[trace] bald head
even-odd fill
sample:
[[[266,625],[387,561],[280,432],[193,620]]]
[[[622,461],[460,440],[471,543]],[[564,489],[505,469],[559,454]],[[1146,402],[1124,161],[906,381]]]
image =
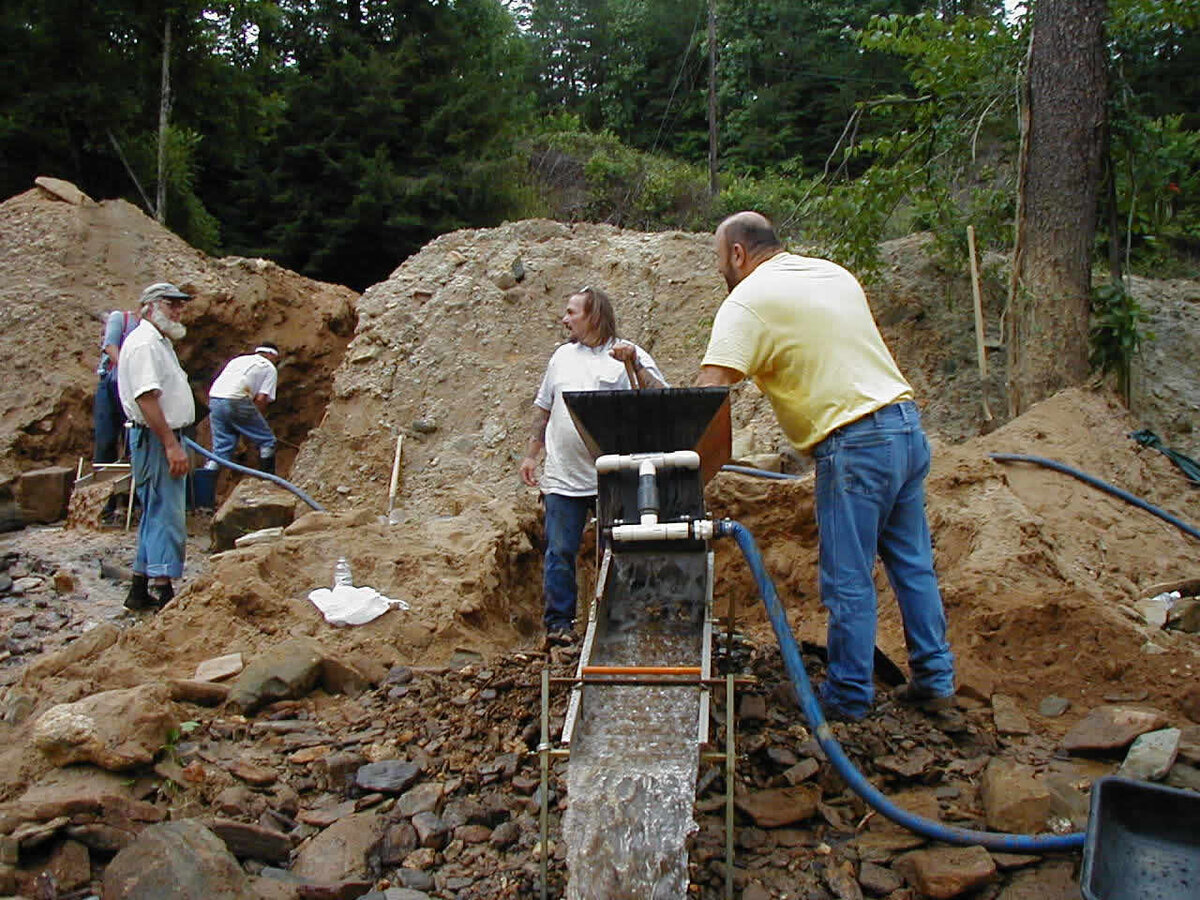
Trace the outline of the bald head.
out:
[[[717,227],[716,234],[718,267],[731,290],[760,264],[780,252],[783,248],[769,219],[760,213],[752,211],[743,211],[729,216]]]

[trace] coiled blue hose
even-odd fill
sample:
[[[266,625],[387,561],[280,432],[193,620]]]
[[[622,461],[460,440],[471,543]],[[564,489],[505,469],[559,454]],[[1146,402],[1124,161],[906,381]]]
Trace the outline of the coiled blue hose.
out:
[[[959,828],[923,818],[894,804],[860,773],[838,743],[824,717],[804,667],[800,651],[751,533],[738,522],[726,519],[715,523],[717,536],[733,536],[753,574],[779,644],[785,668],[791,680],[802,709],[820,744],[837,771],[854,791],[876,810],[892,821],[922,836],[952,844],[982,846],[989,850],[1013,853],[1043,853],[1082,849],[1087,834],[1081,832],[1064,835],[1015,835]]]
[[[1168,522],[1194,538],[1200,539],[1200,530],[1192,526],[1171,514],[1145,501],[1138,497],[1100,479],[1056,461],[1041,457],[1006,453],[989,453],[990,458],[1002,462],[1029,462],[1070,475],[1087,484],[1119,498]]]
[[[191,439],[185,436],[181,439],[184,445],[194,450],[204,457],[232,470],[270,481],[291,492],[315,510],[320,511],[325,511],[323,507],[303,491],[277,475],[249,468],[217,456]]]

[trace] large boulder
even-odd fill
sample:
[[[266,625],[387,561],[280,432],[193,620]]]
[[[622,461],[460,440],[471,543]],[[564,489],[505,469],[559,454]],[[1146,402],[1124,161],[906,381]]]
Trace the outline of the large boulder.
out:
[[[304,639],[295,639],[274,647],[262,656],[252,661],[241,673],[231,687],[229,702],[243,712],[252,712],[266,703],[305,696],[315,686],[321,675],[324,653],[318,646]]]
[[[103,881],[104,900],[162,900],[169,897],[173,900],[239,900],[251,896],[247,877],[221,839],[195,820],[183,820],[153,826],[147,829],[131,844],[118,853],[105,870]]]
[[[378,813],[360,812],[341,818],[301,847],[297,854],[291,872],[316,883],[334,883],[367,876],[367,851],[385,834],[387,822]]]
[[[233,549],[237,539],[253,532],[276,527],[285,528],[293,522],[296,516],[297,498],[289,492],[270,483],[247,476],[234,490],[214,516],[211,527],[213,553]]]
[[[17,481],[17,498],[24,521],[32,523],[50,523],[65,518],[76,471],[67,467],[53,466],[23,473]]]
[[[167,742],[170,732],[177,726],[178,717],[167,686],[163,684],[151,684],[129,689],[102,692],[73,703],[56,705],[45,712],[34,725],[33,742],[53,765],[63,766],[78,762],[87,762],[112,771],[125,770],[150,763]]]

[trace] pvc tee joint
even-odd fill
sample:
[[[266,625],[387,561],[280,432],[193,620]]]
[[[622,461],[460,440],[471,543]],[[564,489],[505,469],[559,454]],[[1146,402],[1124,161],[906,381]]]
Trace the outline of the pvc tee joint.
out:
[[[696,519],[691,521],[662,523],[645,521],[641,524],[621,525],[611,527],[611,536],[614,541],[636,542],[640,541],[685,540],[708,540],[717,535],[717,524],[708,519]]]

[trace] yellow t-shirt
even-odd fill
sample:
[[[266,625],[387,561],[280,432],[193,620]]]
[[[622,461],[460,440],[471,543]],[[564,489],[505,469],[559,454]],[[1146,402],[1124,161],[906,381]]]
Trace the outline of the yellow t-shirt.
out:
[[[903,377],[879,333],[861,286],[852,274],[833,262],[782,252],[764,262],[734,288],[718,310],[703,364],[727,367],[750,376],[769,399],[784,432],[799,451],[808,451],[838,428],[889,404],[914,397],[911,387]]]

